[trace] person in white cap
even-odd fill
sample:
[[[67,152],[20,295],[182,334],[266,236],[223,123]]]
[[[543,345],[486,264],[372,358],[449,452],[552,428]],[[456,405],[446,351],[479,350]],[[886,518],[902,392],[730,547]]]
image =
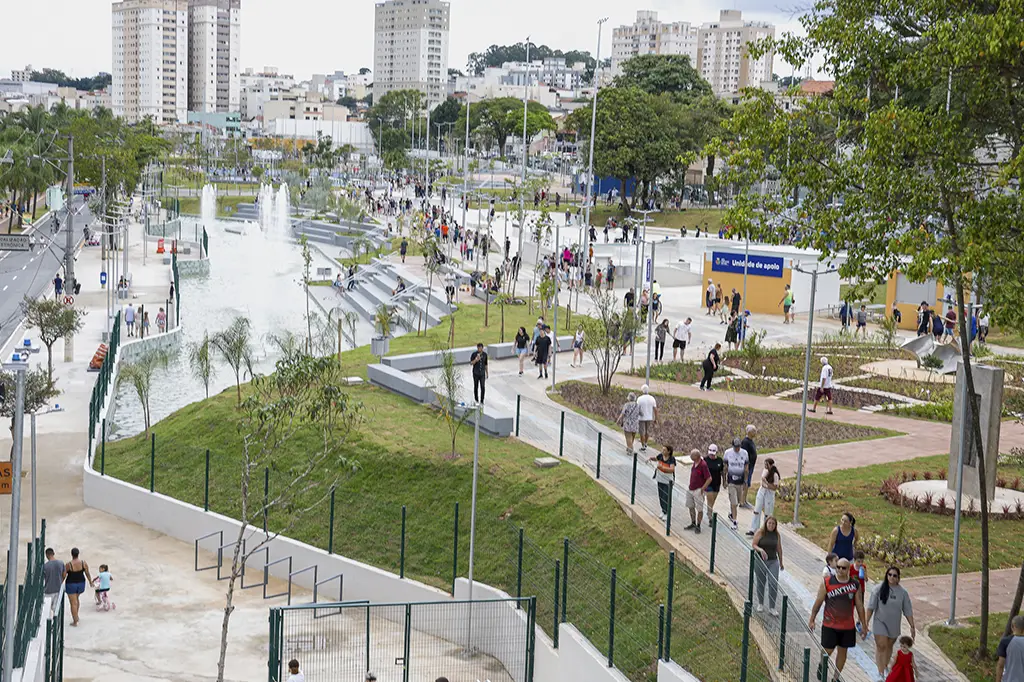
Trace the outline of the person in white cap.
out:
[[[639,431],[639,435],[641,443],[641,452],[646,451],[648,441],[653,424],[656,420],[658,412],[656,399],[649,394],[649,386],[645,384],[641,388],[642,395],[637,400],[637,404],[640,412]]]
[[[713,280],[709,278],[705,296],[707,311],[707,315],[712,315],[717,292]]]
[[[820,385],[816,392],[814,403],[809,412],[815,412],[818,404],[822,397],[825,397],[827,409],[826,415],[833,415],[832,407],[833,395],[832,391],[833,387],[833,380],[834,372],[832,366],[830,365],[827,357],[824,356],[820,359],[822,367],[820,377]]]

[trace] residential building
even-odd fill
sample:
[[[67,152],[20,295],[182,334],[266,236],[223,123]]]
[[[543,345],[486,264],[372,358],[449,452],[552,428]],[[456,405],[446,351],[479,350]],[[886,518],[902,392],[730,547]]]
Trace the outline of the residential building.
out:
[[[198,112],[188,111],[188,124],[206,127],[212,130],[216,130],[218,135],[222,137],[241,137],[241,127],[240,114],[236,112]]]
[[[774,63],[774,52],[769,52],[757,59],[751,57],[748,50],[750,44],[775,35],[775,27],[768,23],[743,20],[739,10],[721,10],[719,22],[702,24],[699,31],[696,67],[701,75],[710,83],[716,95],[725,96],[740,92],[744,88],[757,86],[762,82],[771,80]]]
[[[527,82],[529,83],[529,99],[539,102],[549,109],[562,109],[562,103],[583,97],[589,90],[585,81],[586,64],[582,62],[568,66],[563,58],[552,58],[531,62],[506,62],[500,67],[487,67],[481,76],[456,76],[451,86],[451,93],[469,93],[474,100],[508,97],[522,98]]]
[[[240,107],[240,0],[188,0],[188,111],[214,113],[238,112]]]
[[[113,68],[111,90],[112,112],[132,123],[149,117],[158,123],[186,122],[188,106],[188,0],[123,0],[112,4],[112,34]]]
[[[333,101],[325,100],[318,92],[296,88],[280,93],[263,104],[263,118],[264,124],[268,124],[272,121],[280,119],[307,121],[346,121],[350,113],[348,108],[337,104]]]
[[[31,65],[27,65],[23,70],[12,70],[11,80],[18,82],[27,82],[31,80],[31,76],[33,69]]]
[[[651,54],[660,55],[687,55],[694,66],[697,61],[698,29],[685,21],[666,23],[659,21],[657,11],[639,10],[634,24],[613,29],[612,41],[611,76],[621,75],[623,63],[634,56]]]
[[[243,121],[250,121],[256,119],[262,119],[264,114],[263,109],[264,104],[276,96],[293,88],[296,82],[292,75],[280,74],[276,67],[265,66],[262,71],[257,73],[251,68],[247,68],[240,76],[240,103],[239,112]]]
[[[422,91],[430,108],[441,103],[445,99],[448,68],[450,3],[442,0],[388,0],[376,4],[375,16],[374,73],[373,89],[374,101],[393,90],[412,89]]]

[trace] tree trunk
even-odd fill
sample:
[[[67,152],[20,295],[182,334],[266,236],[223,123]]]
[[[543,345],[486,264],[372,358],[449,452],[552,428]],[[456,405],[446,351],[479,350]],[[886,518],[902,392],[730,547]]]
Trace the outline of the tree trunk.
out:
[[[14,222],[15,216],[17,212],[17,203],[18,193],[17,188],[13,188],[13,196],[11,200],[11,213],[8,220],[8,234],[11,234],[13,232]]]
[[[53,368],[52,343],[46,345],[47,351],[47,359],[48,379],[51,384],[53,383]]]
[[[239,557],[246,526],[244,519],[240,525],[238,537],[233,550],[232,567],[227,590],[222,625],[218,664],[217,682],[224,682],[225,676],[225,664],[228,640],[229,622],[234,609],[233,600],[236,578],[239,572]]]
[[[36,217],[36,209],[38,196],[36,192],[33,191],[32,204],[32,220],[34,224]]]
[[[504,343],[505,320],[504,309],[504,302],[501,305],[501,318],[500,339],[500,343]]]
[[[626,217],[631,216],[632,209],[626,190],[626,179],[620,179],[620,184],[621,204],[623,208],[623,212]]]
[[[1024,598],[1024,562],[1022,562],[1021,569],[1014,598],[1013,603],[1010,609],[1003,636],[1008,636],[1011,632],[1011,622],[1014,617],[1019,614]]]

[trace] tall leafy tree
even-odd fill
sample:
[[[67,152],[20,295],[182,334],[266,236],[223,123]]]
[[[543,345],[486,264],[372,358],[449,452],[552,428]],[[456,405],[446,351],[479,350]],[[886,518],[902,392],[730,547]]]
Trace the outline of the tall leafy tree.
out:
[[[651,54],[635,56],[622,64],[623,73],[614,80],[617,87],[636,87],[654,95],[671,94],[681,103],[688,103],[713,94],[711,86],[692,65],[687,55],[658,55]]]
[[[523,120],[523,103],[521,99],[508,97],[485,100],[470,105],[470,128],[474,137],[485,136],[491,140],[502,154],[510,137],[515,138],[522,134]],[[554,131],[557,127],[551,115],[542,104],[530,100],[527,105],[527,139],[531,140],[537,135],[545,130]],[[460,112],[455,128],[460,131],[465,129],[465,107]]]
[[[904,0],[898,3],[878,3],[873,0],[819,0],[802,20],[807,37],[788,36],[762,47],[776,48],[787,61],[798,65],[817,53],[826,55],[825,66],[837,83],[832,97],[812,98],[787,111],[768,93],[754,91],[730,124],[737,141],[716,146],[728,156],[724,180],[749,187],[774,172],[779,174],[783,198],[800,189],[805,195],[799,219],[786,209],[786,200],[745,192],[729,215],[730,223],[768,240],[795,239],[799,245],[821,250],[825,257],[843,250],[845,257],[839,275],[853,279],[883,281],[896,269],[918,282],[934,277],[955,291],[958,320],[970,320],[968,301],[972,290],[983,295],[996,322],[1022,329],[1019,273],[1024,271],[1024,206],[1019,195],[1024,107],[1024,25],[1019,2],[962,3],[951,0]],[[979,657],[989,656],[989,502],[983,486],[980,502],[982,563]],[[968,435],[974,441],[980,480],[997,455],[985,452],[976,403]],[[965,361],[970,346],[969,325],[961,324],[958,337]],[[976,402],[974,374],[969,363],[964,363],[968,395]]]

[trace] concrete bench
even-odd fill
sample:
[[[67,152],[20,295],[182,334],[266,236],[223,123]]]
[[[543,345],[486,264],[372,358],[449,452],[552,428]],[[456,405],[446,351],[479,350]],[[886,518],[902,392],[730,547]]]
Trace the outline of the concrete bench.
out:
[[[441,355],[437,350],[403,355],[383,357],[383,363],[389,367],[406,372],[440,367],[442,363]],[[469,363],[471,355],[477,349],[474,347],[452,348],[455,364],[465,364]]]
[[[489,344],[485,349],[488,354],[490,360],[500,360],[515,357],[515,346],[514,342],[507,342],[509,343]]]
[[[514,430],[514,416],[485,405],[481,411],[480,430],[487,435],[504,438],[510,436]],[[456,408],[457,416],[462,417],[468,410],[469,414],[466,420],[466,425],[470,428],[475,426],[476,409],[472,406]]]
[[[367,376],[370,383],[384,388],[422,403],[431,403],[434,399],[434,394],[424,378],[419,376],[411,375],[396,368],[381,364],[372,364],[367,366]],[[483,421],[480,426],[483,428]]]

